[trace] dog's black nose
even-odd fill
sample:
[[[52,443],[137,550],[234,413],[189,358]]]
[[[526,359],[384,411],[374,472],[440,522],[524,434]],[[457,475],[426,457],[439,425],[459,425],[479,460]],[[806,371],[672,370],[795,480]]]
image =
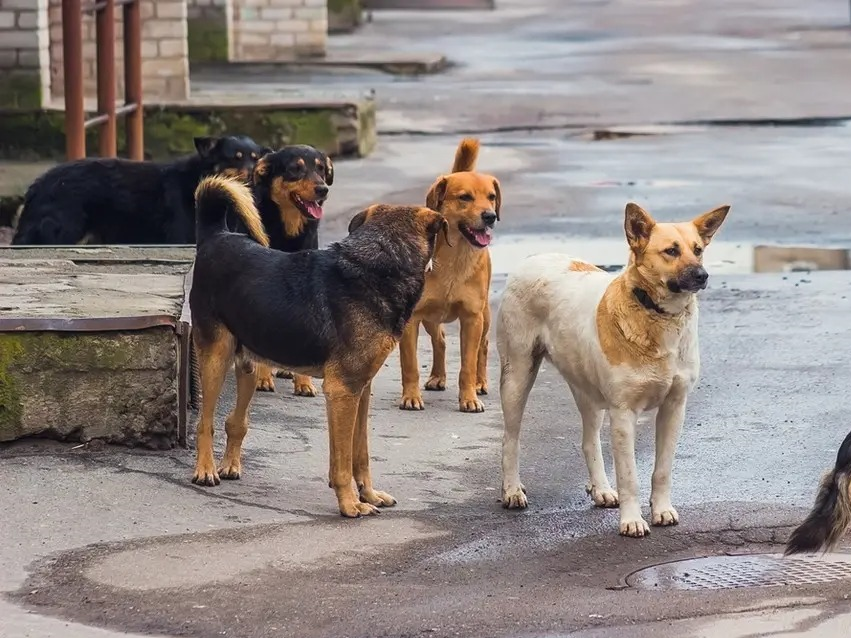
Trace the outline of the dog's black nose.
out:
[[[325,197],[328,193],[329,189],[327,185],[321,184],[322,185],[317,185],[315,188],[315,194],[320,197]]]
[[[491,210],[487,210],[481,213],[481,217],[484,223],[489,226],[494,224],[497,220],[497,216],[495,212]]]
[[[691,277],[695,283],[701,286],[705,286],[708,280],[709,276],[708,272],[701,266],[694,269],[691,274]]]

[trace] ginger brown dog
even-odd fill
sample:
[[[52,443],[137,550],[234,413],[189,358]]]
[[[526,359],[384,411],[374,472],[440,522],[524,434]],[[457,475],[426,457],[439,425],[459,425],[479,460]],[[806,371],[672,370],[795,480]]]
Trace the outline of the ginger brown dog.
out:
[[[202,399],[196,442],[197,457],[192,483],[214,487],[223,479],[240,479],[242,444],[248,430],[248,410],[257,385],[258,362],[322,378],[330,438],[329,484],[336,492],[340,514],[349,518],[378,513],[378,507],[395,505],[395,498],[374,488],[369,466],[368,417],[372,380],[401,337],[405,325],[421,295],[438,233],[447,231],[446,221],[441,214],[424,207],[374,206],[354,216],[348,237],[326,248],[289,253],[268,248],[270,242],[248,188],[233,178],[213,177],[202,181],[197,192],[197,251],[189,300],[192,317],[192,334],[200,364]],[[225,421],[227,440],[225,454],[217,469],[213,455],[213,419],[225,376],[233,362],[237,383],[236,405]],[[229,211],[238,216],[248,235],[228,232],[225,219]]]
[[[459,409],[464,412],[483,412],[484,406],[478,396],[488,393],[487,361],[490,320],[489,291],[491,276],[491,262],[488,250],[495,222],[500,219],[501,193],[499,181],[491,175],[475,172],[480,145],[477,139],[465,138],[458,146],[451,173],[438,178],[427,194],[427,206],[443,214],[449,225],[449,236],[438,238],[432,271],[427,274],[424,292],[400,343],[400,353],[403,389],[400,408],[406,410],[423,410],[424,403],[419,384],[419,370],[417,358],[417,343],[420,323],[431,337],[433,360],[431,372],[424,388],[431,391],[446,390],[446,345],[444,323],[460,320],[461,366],[459,378]]]

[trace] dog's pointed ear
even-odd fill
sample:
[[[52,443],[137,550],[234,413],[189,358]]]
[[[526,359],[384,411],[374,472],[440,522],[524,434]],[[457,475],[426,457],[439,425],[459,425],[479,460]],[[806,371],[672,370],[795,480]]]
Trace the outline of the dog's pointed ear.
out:
[[[495,212],[497,217],[497,221],[501,220],[500,213],[502,201],[501,194],[501,189],[499,181],[494,178],[493,183],[496,197],[495,204]]]
[[[334,166],[332,161],[329,156],[325,155],[325,182],[327,186],[331,186],[334,181]]]
[[[207,158],[220,141],[220,138],[214,137],[195,137],[193,140],[198,155],[204,158]]]
[[[363,225],[367,218],[369,214],[369,209],[365,209],[356,214],[350,221],[348,228],[348,232],[351,233],[358,228]]]
[[[441,177],[434,183],[428,192],[426,198],[426,206],[435,211],[439,211],[443,203],[445,197],[447,186],[447,181],[446,177]]]
[[[646,247],[650,237],[651,232],[656,223],[647,211],[646,211],[637,204],[630,202],[626,205],[625,212],[625,232],[627,240],[631,250],[637,255],[643,252]]]
[[[701,214],[692,221],[705,245],[709,244],[713,237],[724,221],[731,207],[730,205],[724,205],[708,212]]]

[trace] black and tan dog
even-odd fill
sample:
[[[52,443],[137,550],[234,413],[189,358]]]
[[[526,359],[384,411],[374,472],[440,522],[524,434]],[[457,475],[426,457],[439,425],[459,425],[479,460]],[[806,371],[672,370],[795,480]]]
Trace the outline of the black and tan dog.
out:
[[[824,475],[812,510],[803,522],[795,529],[787,542],[785,553],[787,555],[823,550],[828,551],[834,548],[851,526],[851,431],[839,447],[833,469]]]
[[[307,249],[318,249],[318,228],[323,212],[323,206],[334,179],[334,169],[331,160],[323,153],[308,145],[291,145],[264,157],[255,167],[253,182],[254,196],[263,224],[269,235],[271,248],[287,252],[295,252]],[[316,390],[310,377],[278,370],[278,376],[286,377],[293,376],[294,394],[301,396],[316,396]],[[265,365],[259,365],[257,390],[274,391],[275,370]]]
[[[64,163],[50,169],[36,180],[28,189],[12,243],[16,245],[71,245],[83,243],[126,244],[193,244],[195,240],[194,192],[202,178],[215,174],[232,175],[249,181],[258,158],[272,151],[246,136],[195,137],[196,154],[167,163],[118,159],[85,159]]]
[[[197,432],[197,455],[193,483],[211,486],[223,479],[241,478],[241,447],[248,428],[248,409],[256,387],[257,361],[322,378],[330,438],[329,484],[335,490],[341,515],[352,517],[377,513],[378,507],[396,504],[391,495],[374,489],[370,475],[367,422],[372,380],[396,345],[422,291],[439,231],[448,232],[445,217],[425,207],[374,206],[353,217],[347,238],[324,249],[288,253],[271,249],[249,189],[237,180],[214,176],[200,183],[197,194],[197,250],[190,298],[194,341],[200,363],[202,403]],[[218,470],[213,457],[213,420],[224,377],[234,361],[237,383],[236,405],[226,419],[227,445]],[[227,231],[226,213],[236,214],[251,237]]]

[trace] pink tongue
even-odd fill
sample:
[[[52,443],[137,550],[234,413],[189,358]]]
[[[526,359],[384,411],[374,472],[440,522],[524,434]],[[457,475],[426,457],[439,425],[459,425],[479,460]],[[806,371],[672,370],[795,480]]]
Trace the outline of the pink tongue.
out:
[[[320,219],[323,213],[322,206],[315,202],[304,202],[306,210],[309,215],[315,219]]]
[[[478,244],[482,246],[487,246],[491,241],[491,234],[486,230],[471,230],[471,233],[475,239]]]

